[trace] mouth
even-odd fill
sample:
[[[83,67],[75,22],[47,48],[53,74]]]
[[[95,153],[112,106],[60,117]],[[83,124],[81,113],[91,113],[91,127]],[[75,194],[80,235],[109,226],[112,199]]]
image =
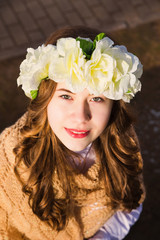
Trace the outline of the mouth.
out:
[[[91,131],[86,130],[82,130],[72,129],[65,128],[66,132],[72,137],[75,138],[82,138],[86,137],[89,133]]]

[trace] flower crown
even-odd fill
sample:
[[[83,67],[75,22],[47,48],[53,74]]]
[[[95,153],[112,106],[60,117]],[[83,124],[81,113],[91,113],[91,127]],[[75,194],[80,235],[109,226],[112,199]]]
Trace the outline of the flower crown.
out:
[[[137,57],[131,53],[128,52],[125,46],[121,46],[117,45],[113,46],[114,42],[110,38],[106,37],[104,33],[99,33],[93,42],[90,38],[83,38],[79,37],[75,39],[70,37],[66,38],[60,38],[55,45],[48,44],[47,46],[44,45],[40,46],[36,49],[28,48],[26,58],[20,65],[20,74],[17,80],[18,86],[21,85],[26,95],[34,100],[37,96],[39,86],[42,80],[49,79],[53,80],[56,82],[65,82],[68,88],[74,93],[82,91],[87,88],[91,94],[98,95],[102,94],[109,99],[118,100],[122,99],[126,102],[130,102],[136,93],[141,90],[141,83],[138,79],[142,76],[143,69],[142,65]]]

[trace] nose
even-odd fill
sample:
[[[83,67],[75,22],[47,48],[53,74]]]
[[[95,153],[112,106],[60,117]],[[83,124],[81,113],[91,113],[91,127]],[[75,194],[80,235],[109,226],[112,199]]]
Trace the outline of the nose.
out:
[[[75,118],[73,119],[77,121],[75,122],[84,123],[90,120],[91,118],[91,113],[89,105],[87,101],[79,101],[78,103],[77,101],[72,109],[72,116]]]

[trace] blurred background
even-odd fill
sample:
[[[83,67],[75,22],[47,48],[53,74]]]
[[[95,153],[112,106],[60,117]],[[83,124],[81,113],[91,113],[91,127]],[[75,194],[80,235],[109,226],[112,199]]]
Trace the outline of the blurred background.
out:
[[[106,32],[121,45],[127,46],[128,50],[138,56],[144,67],[144,73],[141,79],[143,87],[141,93],[138,93],[136,97],[132,102],[137,111],[138,119],[136,129],[140,140],[144,164],[144,175],[147,193],[147,197],[144,206],[143,212],[139,220],[131,230],[129,234],[125,239],[128,240],[156,240],[160,238],[160,0],[0,0],[0,131],[15,122],[27,109],[28,100],[24,95],[21,89],[17,87],[16,80],[19,73],[19,65],[25,56],[27,47],[36,47],[44,42],[51,32],[64,26],[83,25],[99,29],[99,32]]]

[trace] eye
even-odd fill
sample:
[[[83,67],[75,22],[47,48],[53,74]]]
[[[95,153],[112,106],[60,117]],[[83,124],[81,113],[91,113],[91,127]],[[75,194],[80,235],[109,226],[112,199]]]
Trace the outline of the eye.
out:
[[[63,99],[67,100],[71,100],[72,99],[71,96],[70,96],[66,94],[64,95],[59,96]]]
[[[103,102],[105,100],[103,98],[99,97],[94,97],[90,100],[93,102]]]

